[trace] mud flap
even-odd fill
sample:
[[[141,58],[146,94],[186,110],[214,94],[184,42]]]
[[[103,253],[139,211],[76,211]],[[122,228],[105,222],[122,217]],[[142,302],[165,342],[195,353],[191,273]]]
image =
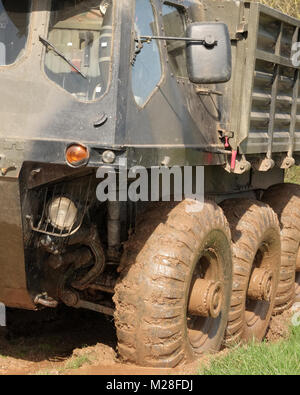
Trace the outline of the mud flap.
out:
[[[35,307],[27,289],[26,273],[22,225],[21,207],[19,181],[17,178],[0,179],[0,302],[4,303],[7,307],[11,307],[29,309],[34,309]]]

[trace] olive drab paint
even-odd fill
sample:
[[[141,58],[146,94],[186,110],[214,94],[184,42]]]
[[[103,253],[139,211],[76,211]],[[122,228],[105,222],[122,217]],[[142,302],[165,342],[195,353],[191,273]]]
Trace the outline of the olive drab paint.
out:
[[[257,3],[204,1],[119,0],[89,1],[36,0],[20,1],[0,1],[0,233],[0,302],[7,306],[35,310],[39,304],[54,308],[60,301],[70,306],[83,306],[111,314],[113,308],[81,300],[82,293],[90,286],[112,290],[117,278],[109,278],[105,284],[97,283],[108,262],[113,268],[121,261],[120,251],[134,228],[145,202],[122,201],[118,204],[102,204],[97,200],[96,191],[102,180],[95,177],[108,167],[114,171],[118,189],[118,162],[126,161],[128,168],[145,169],[149,176],[152,168],[202,168],[203,194],[218,203],[227,197],[247,195],[255,196],[255,192],[284,181],[284,170],[298,161],[300,149],[299,69],[290,58],[298,40],[300,21]],[[194,83],[205,80],[197,66],[197,55],[205,56],[209,50],[211,62],[225,62],[225,71],[219,64],[206,65],[209,75],[206,84]],[[88,155],[85,162],[73,165],[66,162],[66,150],[80,146],[86,148]],[[139,195],[129,176],[127,184],[122,190],[131,190],[138,201]],[[218,21],[216,34],[210,23]],[[281,107],[277,103],[278,96],[283,96]],[[192,50],[194,45],[201,46],[201,51]],[[192,37],[197,31],[205,37]],[[77,263],[76,269],[70,270],[75,259]],[[190,189],[195,186],[193,176]],[[270,24],[276,29],[270,33]],[[191,79],[191,68],[195,78]]]

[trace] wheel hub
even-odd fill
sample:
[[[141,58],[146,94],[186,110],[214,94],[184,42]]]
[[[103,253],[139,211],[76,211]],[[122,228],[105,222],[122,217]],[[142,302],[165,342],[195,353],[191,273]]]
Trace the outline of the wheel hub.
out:
[[[248,291],[248,295],[249,299],[254,300],[259,300],[270,301],[273,293],[274,281],[274,277],[272,272],[268,270],[261,268],[256,268],[253,272],[250,281]]]
[[[208,280],[201,279],[197,279],[194,284],[191,293],[189,302],[188,311],[190,315],[217,318],[222,310],[223,298],[223,291],[221,282],[216,282]]]

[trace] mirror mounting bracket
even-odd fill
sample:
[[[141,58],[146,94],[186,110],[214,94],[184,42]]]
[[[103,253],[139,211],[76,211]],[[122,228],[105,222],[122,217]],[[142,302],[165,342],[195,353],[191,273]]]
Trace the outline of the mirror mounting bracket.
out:
[[[214,39],[210,34],[206,37],[201,39],[197,39],[189,37],[177,37],[157,36],[139,36],[141,37],[135,39],[136,42],[146,43],[150,43],[154,40],[176,41],[183,41],[191,43],[198,43],[199,45],[203,45],[209,48],[211,48],[217,45],[218,45],[218,41]]]

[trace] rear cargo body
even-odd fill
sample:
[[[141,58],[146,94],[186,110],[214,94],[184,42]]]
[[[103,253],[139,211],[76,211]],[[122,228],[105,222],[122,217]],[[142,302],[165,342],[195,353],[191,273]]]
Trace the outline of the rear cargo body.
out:
[[[293,44],[300,41],[300,21],[259,3],[227,2],[206,2],[204,6],[205,21],[216,20],[225,22],[229,27],[232,43],[233,65],[233,76],[230,82],[218,88],[224,90],[224,109],[225,115],[224,122],[227,128],[235,134],[233,145],[239,148],[240,154],[266,154],[270,158],[273,154],[284,153],[291,157],[300,150],[300,108],[299,67],[292,65],[292,48]]]

